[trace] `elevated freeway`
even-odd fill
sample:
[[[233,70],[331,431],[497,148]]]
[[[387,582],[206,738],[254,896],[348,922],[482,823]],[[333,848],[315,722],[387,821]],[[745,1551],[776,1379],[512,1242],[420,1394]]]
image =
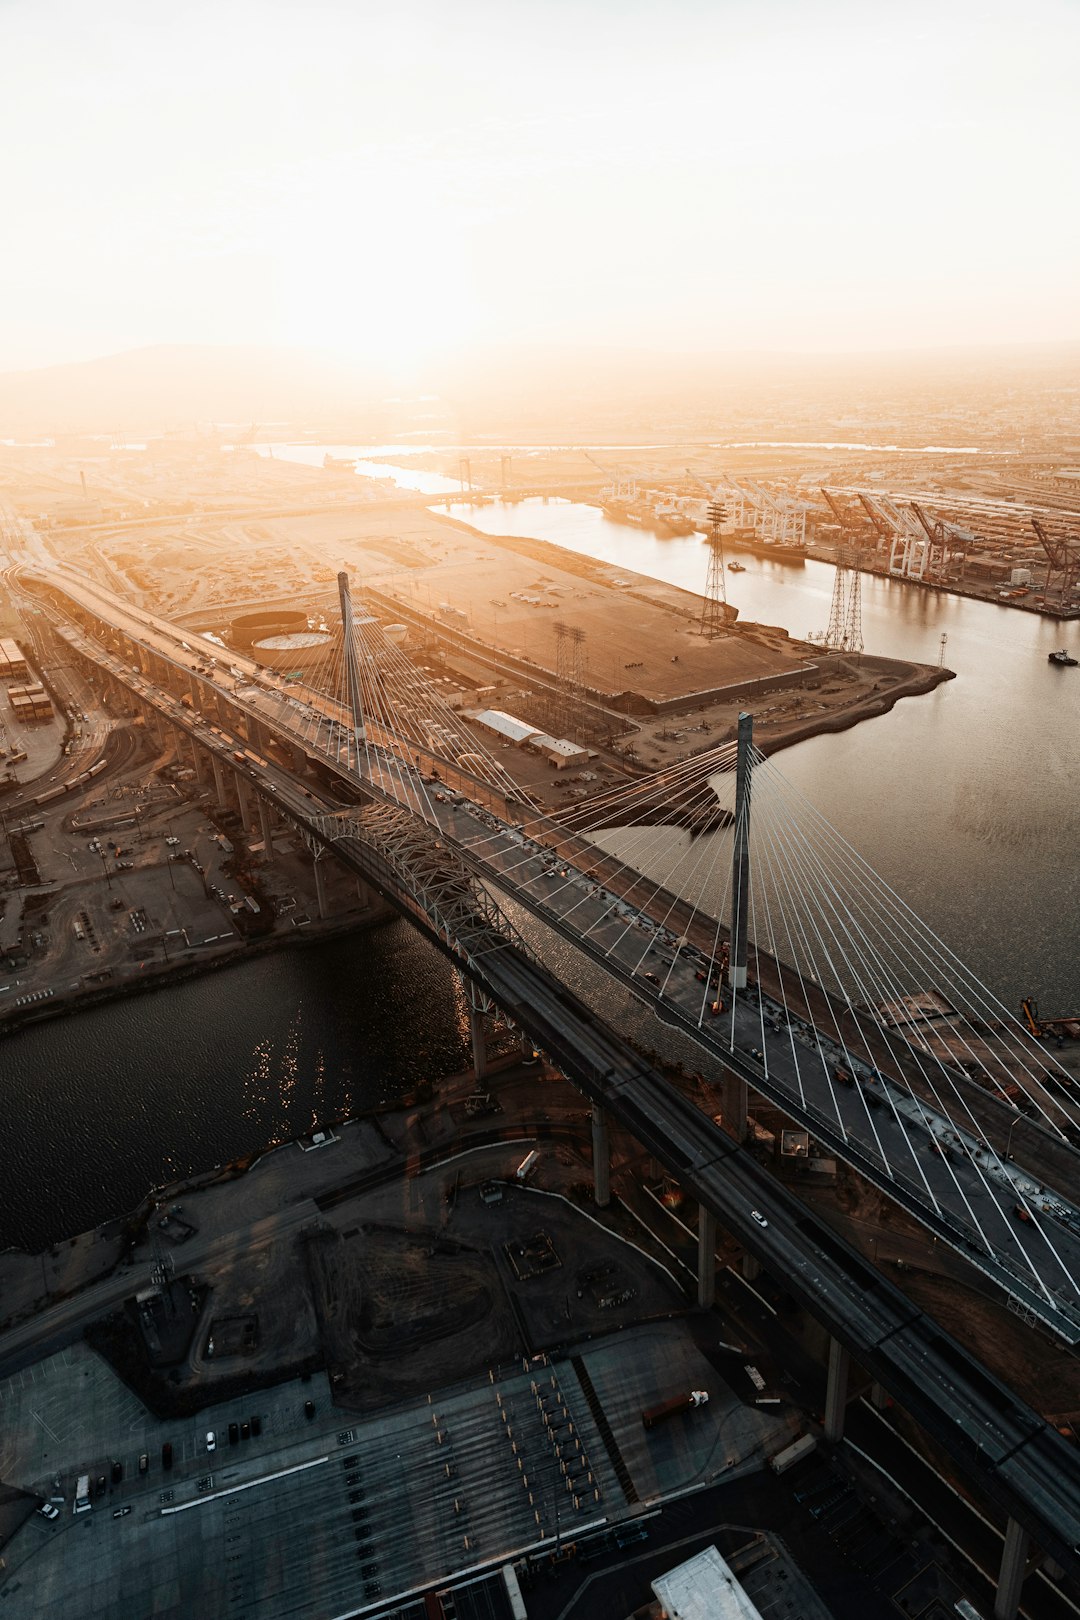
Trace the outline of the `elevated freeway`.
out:
[[[802,988],[802,1001],[792,1001],[790,984],[760,952],[758,984],[721,1002],[713,963],[723,929],[552,821],[527,820],[528,806],[510,796],[513,784],[491,785],[429,746],[403,741],[388,725],[370,720],[361,776],[346,704],[329,693],[287,691],[250,659],[230,654],[227,667],[208,666],[199,638],[124,602],[112,593],[64,572],[48,581],[110,629],[134,638],[146,665],[132,665],[83,636],[83,655],[111,664],[111,673],[248,782],[267,802],[335,849],[351,835],[350,818],[318,802],[310,780],[342,784],[356,797],[404,810],[415,822],[439,832],[467,872],[487,889],[522,907],[697,1045],[716,1065],[767,1098],[983,1272],[1016,1303],[1070,1345],[1080,1342],[1080,1211],[1072,1201],[1080,1160],[1059,1142],[1047,1140],[1036,1173],[1010,1159],[1000,1146],[1010,1135],[1016,1111],[975,1081],[958,1074],[965,1110],[949,1110],[897,1036],[830,1005],[818,987]],[[1069,1117],[1070,1100],[1041,1088],[1047,1109]],[[1052,1147],[1073,1181],[1048,1192],[1054,1178]],[[292,769],[266,757],[272,740],[288,751]],[[431,791],[433,771],[447,791]]]
[[[974,1252],[956,1209],[975,1210],[981,1235],[1000,1250],[999,1279],[1074,1343],[1072,1302],[1038,1275],[1065,1275],[1078,1259],[1072,1209],[1060,1199],[1038,1230],[1036,1271],[1018,1279],[1001,1203],[1028,1196],[1015,1169],[999,1156],[977,1164],[975,1139],[952,1161],[930,1151],[909,1188],[888,1168],[890,1142],[899,1156],[917,1138],[923,1147],[950,1127],[892,1077],[864,1063],[857,1084],[837,1090],[820,1036],[798,1018],[781,1019],[763,988],[735,997],[730,1018],[702,1021],[701,998],[710,991],[706,952],[603,882],[603,873],[571,865],[564,834],[552,827],[550,848],[506,818],[519,807],[497,789],[456,768],[451,791],[429,792],[433,751],[407,757],[388,731],[366,746],[367,775],[357,779],[355,734],[338,698],[317,694],[283,696],[242,660],[207,679],[206,651],[192,648],[174,628],[65,573],[46,580],[76,649],[248,781],[277,812],[344,861],[427,936],[499,1007],[546,1049],[601,1113],[618,1121],[760,1261],[976,1480],[976,1487],[1070,1572],[1080,1576],[1080,1458],[1050,1426],[764,1171],[744,1148],[661,1076],[543,964],[491,899],[490,889],[502,890],[594,960],[753,1087],[777,1102],[933,1227],[992,1275],[990,1247]],[[250,732],[294,749],[291,766],[229,745]],[[213,729],[175,694],[185,683],[236,727]],[[822,1086],[811,1094],[804,1066],[786,1064],[800,1042],[817,1050]],[[89,630],[91,625],[147,655],[133,665]],[[343,808],[336,788],[347,784],[365,801]],[[881,1104],[869,1104],[870,1086],[880,1087]]]

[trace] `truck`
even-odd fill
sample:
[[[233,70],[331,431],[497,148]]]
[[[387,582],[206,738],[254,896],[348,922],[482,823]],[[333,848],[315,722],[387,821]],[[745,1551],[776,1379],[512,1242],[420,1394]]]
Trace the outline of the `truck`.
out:
[[[641,1417],[644,1428],[648,1430],[679,1414],[702,1407],[709,1401],[708,1391],[693,1390],[685,1394],[673,1397],[652,1407],[642,1410]]]
[[[92,1507],[91,1494],[91,1477],[87,1474],[79,1477],[77,1481],[73,1509],[74,1516],[90,1511]]]
[[[515,1175],[515,1180],[520,1184],[526,1183],[537,1167],[541,1156],[538,1150],[533,1149],[529,1152],[518,1166]]]
[[[804,1457],[815,1451],[817,1442],[813,1435],[803,1434],[786,1447],[772,1455],[768,1460],[768,1465],[774,1473],[781,1474],[794,1465]]]

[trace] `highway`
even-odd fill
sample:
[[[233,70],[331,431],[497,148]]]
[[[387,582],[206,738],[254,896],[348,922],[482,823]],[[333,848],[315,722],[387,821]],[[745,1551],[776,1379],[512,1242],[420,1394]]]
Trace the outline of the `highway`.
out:
[[[581,944],[580,912],[573,928],[567,919],[584,904],[605,907],[609,897],[588,890],[593,880],[564,866],[553,880],[550,851],[523,849],[520,832],[488,824],[491,811],[444,794],[433,828],[399,802],[423,790],[420,774],[383,755],[384,784],[373,779],[370,794],[384,806],[344,812],[275,763],[243,767],[261,792],[296,824],[333,843],[336,852],[474,977],[501,1007],[542,1045],[587,1095],[611,1114],[790,1290],[960,1463],[978,1468],[980,1487],[1063,1564],[1080,1569],[1080,1458],[1055,1432],[858,1255],[834,1236],[709,1118],[650,1067],[529,952],[509,941],[492,950],[478,894],[471,903],[469,873],[498,881],[500,860],[525,861],[514,877],[513,894],[573,943]],[[715,1043],[715,1054],[767,1095],[778,1089],[782,1046],[794,1048],[797,1029],[770,1030],[768,1061],[748,1050],[762,1029],[763,1008],[745,997],[736,1007],[733,1044]],[[383,833],[397,819],[460,898],[461,937],[448,940]],[[90,655],[212,749],[229,754],[228,739],[212,737],[176,699],[86,638]],[[660,989],[639,972],[650,951],[672,951],[671,939],[635,937],[624,927],[612,938],[604,964],[648,1000]],[[665,977],[662,1014],[693,1035],[702,997],[691,956],[683,972]],[[843,1093],[842,1107],[851,1109],[851,1127],[844,1140],[849,1158],[861,1140],[885,1147],[886,1119],[899,1117],[898,1098],[878,1112],[864,1140],[855,1133],[871,1121],[865,1083]],[[951,1167],[975,1208],[987,1173],[1012,1179],[1005,1165],[980,1173],[966,1152]],[[63,590],[84,600],[96,616],[110,608],[107,594],[64,578]],[[923,1168],[942,1205],[949,1194],[944,1161],[934,1152]],[[167,656],[176,665],[180,638],[172,628],[142,625]],[[1053,1215],[1054,1247],[1065,1248],[1075,1240],[1070,1226]],[[279,707],[279,719],[271,727],[312,753]],[[470,953],[467,923],[471,907],[482,948]],[[988,1195],[980,1217],[990,1226],[994,1201]],[[919,1125],[927,1139],[941,1127],[932,1120]],[[1012,1230],[1005,1223],[996,1235],[1007,1246]],[[228,697],[242,712],[245,700],[232,690]],[[823,1086],[834,1091],[823,1062]],[[656,933],[649,918],[640,934]]]
[[[700,1047],[713,1061],[734,1071],[972,1263],[1068,1343],[1080,1343],[1080,1208],[990,1147],[980,1119],[947,1112],[896,1041],[876,1027],[872,1041],[848,1018],[846,1044],[812,1026],[807,1008],[797,1011],[760,987],[732,997],[714,1018],[713,957],[718,931],[697,918],[689,946],[673,930],[667,897],[643,879],[633,885],[594,849],[551,823],[534,839],[509,820],[524,811],[478,780],[428,755],[422,764],[439,771],[447,792],[436,791],[387,729],[372,725],[364,785],[373,797],[438,827],[475,878],[528,910]],[[219,715],[223,703],[245,726],[251,718],[311,761],[355,781],[341,706],[330,697],[304,701],[265,678],[250,659],[232,662],[241,679],[216,667],[208,682],[201,644],[193,650],[174,625],[132,607],[102,588],[54,574],[49,582],[134,637],[183,676],[214,689]],[[250,748],[242,734],[201,720],[174,695],[89,639],[82,649],[235,770],[237,753]],[[240,769],[275,807],[325,837],[327,803],[282,766],[249,752]],[[836,1081],[840,1067],[853,1077],[850,1086]],[[340,839],[348,819],[331,834]]]

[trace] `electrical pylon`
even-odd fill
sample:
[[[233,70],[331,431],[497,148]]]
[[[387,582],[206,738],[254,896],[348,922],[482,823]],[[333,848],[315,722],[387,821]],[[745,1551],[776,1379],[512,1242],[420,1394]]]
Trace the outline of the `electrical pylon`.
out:
[[[710,527],[708,537],[709,561],[701,625],[702,635],[711,640],[726,632],[726,612],[727,606],[725,568],[722,535],[722,527],[726,517],[726,508],[717,500],[711,499],[707,508],[707,515]]]

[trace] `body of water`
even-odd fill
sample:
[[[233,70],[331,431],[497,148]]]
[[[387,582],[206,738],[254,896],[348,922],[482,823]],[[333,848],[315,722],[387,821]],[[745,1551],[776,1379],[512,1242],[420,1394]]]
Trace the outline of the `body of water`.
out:
[[[315,1123],[360,1112],[408,1092],[420,1081],[459,1072],[470,1060],[467,1008],[456,973],[438,952],[402,921],[341,939],[268,955],[152,992],[122,999],[31,1027],[0,1040],[0,1187],[0,1246],[37,1247],[133,1207],[150,1187],[310,1131]]]
[[[24,1030],[0,1042],[0,1186],[0,1243],[36,1247],[130,1208],[149,1187],[310,1129],[314,1121],[362,1110],[468,1065],[466,1010],[456,976],[442,957],[403,922],[341,940],[260,958],[205,977]],[[1077,627],[864,575],[863,616],[867,651],[935,663],[946,635],[945,659],[958,679],[840,735],[819,737],[782,752],[780,767],[1010,1007],[1032,992],[1052,1014],[1079,1011],[1080,909],[1078,905],[1080,672],[1047,665],[1047,651],[1079,642]],[[612,522],[592,506],[540,500],[450,511],[487,532],[536,536],[698,592],[704,588],[708,549],[697,536],[664,540]],[[726,575],[729,597],[745,619],[781,625],[800,637],[827,624],[835,571],[824,564],[788,565],[742,553],[743,573]],[[664,1045],[662,1028],[642,1012],[635,1036]]]
[[[1013,1008],[1030,992],[1052,1013],[1080,1012],[1080,670],[1049,665],[1046,654],[1064,644],[1080,657],[1079,627],[870,575],[862,575],[863,626],[866,652],[936,664],[941,656],[958,677],[925,696],[902,700],[891,713],[839,734],[814,738],[781,753],[779,766],[921,916]],[[610,521],[598,508],[554,499],[481,507],[449,506],[449,513],[487,533],[535,536],[697,592],[704,591],[709,549],[699,535],[665,539]],[[728,597],[743,619],[781,626],[800,638],[827,626],[836,570],[824,563],[790,564],[733,552],[746,572],[726,575]]]

